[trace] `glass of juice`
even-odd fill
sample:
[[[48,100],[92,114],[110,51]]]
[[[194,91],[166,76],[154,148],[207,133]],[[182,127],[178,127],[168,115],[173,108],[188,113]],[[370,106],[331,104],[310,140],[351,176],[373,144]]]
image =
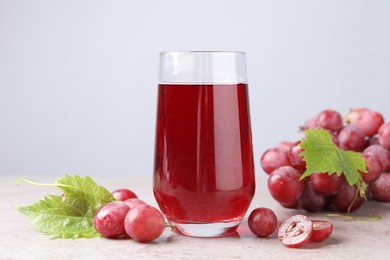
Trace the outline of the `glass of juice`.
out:
[[[160,57],[160,69],[158,91],[153,187],[154,195],[162,212],[177,233],[188,236],[201,237],[216,237],[225,236],[235,232],[248,209],[255,192],[255,181],[252,140],[246,71],[246,60],[244,52],[206,51],[193,51],[189,52],[161,52]]]

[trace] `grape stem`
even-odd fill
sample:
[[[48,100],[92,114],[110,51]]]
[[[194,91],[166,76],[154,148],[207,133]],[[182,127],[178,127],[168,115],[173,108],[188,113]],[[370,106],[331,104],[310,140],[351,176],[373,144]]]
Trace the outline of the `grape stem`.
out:
[[[15,181],[15,183],[18,187],[22,181],[33,185],[40,186],[47,186],[64,187],[72,187],[74,186],[69,185],[54,183],[39,183],[28,180],[23,178],[20,178]]]

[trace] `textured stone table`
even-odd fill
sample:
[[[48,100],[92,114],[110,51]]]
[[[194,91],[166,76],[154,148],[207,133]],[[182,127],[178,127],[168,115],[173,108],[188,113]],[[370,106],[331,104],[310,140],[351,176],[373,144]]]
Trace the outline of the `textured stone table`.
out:
[[[330,218],[334,225],[333,235],[326,241],[319,243],[310,243],[298,249],[285,248],[274,235],[265,239],[258,238],[251,234],[247,226],[246,217],[235,235],[223,238],[192,238],[180,236],[167,229],[160,238],[151,243],[140,243],[130,240],[114,240],[101,238],[68,240],[62,239],[53,239],[41,233],[35,231],[26,217],[15,210],[15,206],[28,205],[48,194],[59,194],[54,187],[39,187],[24,183],[19,186],[14,185],[16,177],[3,175],[0,179],[0,259],[199,259],[316,259],[387,259],[390,252],[390,203],[379,203],[371,201],[365,204],[353,216],[361,216],[372,214],[377,214],[381,216],[382,220],[369,222],[353,221],[343,218]],[[91,176],[96,182],[110,190],[122,187],[133,189],[142,199],[151,204],[156,206],[152,191],[152,181],[150,177],[107,177]],[[281,221],[294,214],[303,213],[314,219],[326,219],[325,212],[313,213],[307,213],[298,209],[291,210],[283,208],[271,198],[267,189],[265,176],[257,176],[257,190],[250,209],[261,206],[273,209]],[[55,177],[47,177],[21,176],[38,182],[53,182]]]

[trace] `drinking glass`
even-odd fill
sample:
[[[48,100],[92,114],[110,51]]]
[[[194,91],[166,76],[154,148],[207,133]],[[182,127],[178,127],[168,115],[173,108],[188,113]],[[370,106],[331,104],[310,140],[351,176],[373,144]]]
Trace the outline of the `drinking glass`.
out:
[[[212,52],[194,51],[192,52],[161,52],[160,57],[160,68],[158,92],[153,187],[154,195],[159,206],[166,219],[177,233],[188,236],[201,237],[214,237],[225,236],[235,232],[247,211],[255,192],[255,180],[251,128],[246,71],[246,60],[244,52]]]

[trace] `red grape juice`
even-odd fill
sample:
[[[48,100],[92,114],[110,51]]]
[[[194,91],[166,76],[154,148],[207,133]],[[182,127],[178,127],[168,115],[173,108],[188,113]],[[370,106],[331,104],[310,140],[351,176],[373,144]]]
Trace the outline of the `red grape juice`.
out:
[[[239,221],[243,218],[252,200],[255,190],[255,181],[251,129],[247,84],[173,84],[160,84],[158,91],[158,102],[155,149],[154,182],[154,194],[161,210],[170,223],[185,224],[221,223]]]

